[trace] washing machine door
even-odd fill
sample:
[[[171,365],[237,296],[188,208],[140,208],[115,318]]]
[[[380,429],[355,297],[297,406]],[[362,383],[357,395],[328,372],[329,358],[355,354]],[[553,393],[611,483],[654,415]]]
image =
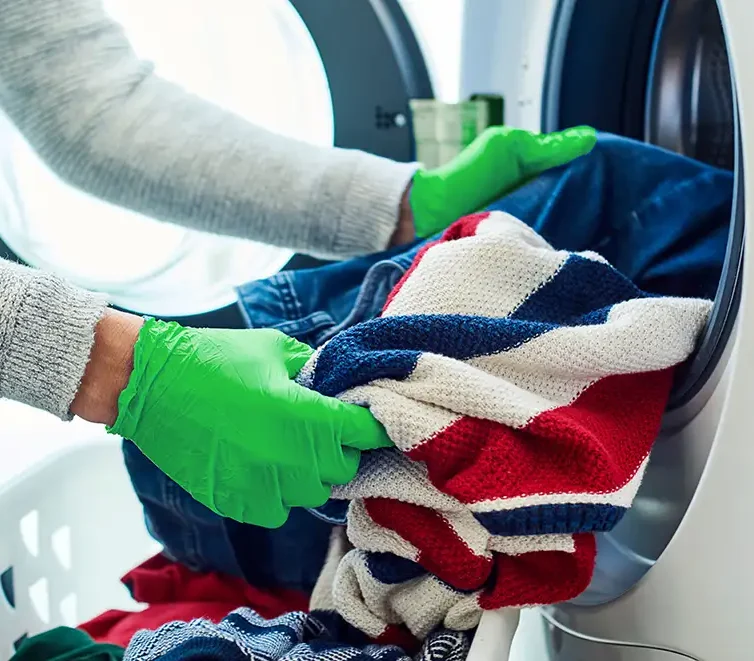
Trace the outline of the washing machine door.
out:
[[[412,24],[398,0],[103,0],[106,10],[122,24],[138,55],[154,62],[159,74],[259,125],[282,134],[316,144],[358,149],[399,161],[410,161],[415,157],[408,99],[433,97],[429,73]],[[283,267],[301,267],[313,261],[285,250],[228,237],[212,236],[156,221],[94,199],[62,183],[45,165],[8,122],[0,122],[0,141],[8,147],[0,157],[0,196],[6,209],[0,215],[0,255],[56,272],[77,284],[107,293],[115,307],[203,326],[242,326],[236,307],[234,285],[270,275]]]
[[[743,361],[749,336],[746,301],[745,236],[745,198],[749,188],[747,114],[754,106],[750,60],[753,44],[741,29],[754,18],[754,4],[736,0],[640,0],[610,4],[596,0],[562,0],[555,5],[542,102],[542,126],[545,131],[585,122],[604,130],[651,142],[716,166],[733,170],[736,182],[726,258],[711,318],[694,357],[679,372],[665,422],[634,506],[612,532],[598,537],[598,559],[591,587],[573,603],[547,610],[550,657],[555,660],[665,661],[674,658],[725,661],[750,657],[742,614],[734,602],[745,599],[754,583],[754,573],[741,564],[742,551],[752,543],[746,530],[722,540],[721,530],[737,526],[732,512],[719,505],[720,500],[746,498],[751,480],[744,477],[754,461],[741,427],[750,425],[750,408],[736,408],[737,388],[748,388],[749,372]],[[716,512],[708,503],[718,503]]]

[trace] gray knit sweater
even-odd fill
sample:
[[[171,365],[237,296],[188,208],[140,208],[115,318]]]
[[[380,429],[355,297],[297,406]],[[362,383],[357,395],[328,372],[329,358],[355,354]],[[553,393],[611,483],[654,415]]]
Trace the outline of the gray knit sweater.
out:
[[[160,219],[193,228],[257,240],[323,256],[345,257],[384,248],[395,227],[398,205],[415,167],[352,151],[314,147],[266,132],[154,75],[150,64],[137,59],[119,25],[106,16],[99,0],[0,0],[0,105],[51,168],[66,181],[108,201]],[[0,261],[0,398],[16,399],[66,419],[90,354],[94,328],[104,309],[104,298],[81,290],[52,275]]]

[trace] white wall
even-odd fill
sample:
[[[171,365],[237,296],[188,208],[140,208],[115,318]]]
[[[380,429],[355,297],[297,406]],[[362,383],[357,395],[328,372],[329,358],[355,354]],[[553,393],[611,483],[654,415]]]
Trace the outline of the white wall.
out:
[[[462,98],[476,92],[503,94],[506,106],[506,123],[531,130],[540,130],[541,95],[550,30],[555,0],[465,0],[460,57],[460,76],[459,91]]]

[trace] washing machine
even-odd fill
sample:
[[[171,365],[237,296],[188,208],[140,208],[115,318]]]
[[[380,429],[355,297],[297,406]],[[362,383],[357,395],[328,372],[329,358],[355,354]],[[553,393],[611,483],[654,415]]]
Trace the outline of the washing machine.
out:
[[[509,59],[499,69],[485,59],[479,43],[471,45],[462,69],[465,86],[505,86],[514,93],[507,122],[548,131],[584,124],[656,144],[735,172],[735,193],[725,265],[717,293],[714,311],[695,355],[680,372],[647,472],[634,506],[613,532],[599,536],[597,568],[590,588],[572,603],[544,609],[545,633],[550,661],[671,661],[676,658],[703,661],[738,661],[754,658],[749,626],[748,597],[754,585],[754,570],[749,556],[754,537],[747,513],[754,500],[752,426],[754,336],[751,277],[744,250],[747,228],[744,204],[754,184],[750,162],[754,154],[754,72],[750,64],[754,45],[745,32],[754,19],[754,5],[744,0],[561,0],[517,4],[519,27],[513,30],[502,3],[467,3],[467,30],[482,35]]]
[[[279,78],[268,76],[269,94],[254,93],[276,109],[260,116],[243,92],[254,67],[233,65],[254,56],[241,49],[251,42],[242,16],[215,30],[231,57],[219,67],[230,86],[218,92],[216,69],[196,83],[211,98],[275,130],[325,144],[361,149],[406,162],[414,157],[409,100],[434,96],[444,67],[457,67],[459,97],[480,92],[504,94],[507,123],[535,130],[551,131],[580,124],[651,142],[735,172],[735,194],[726,260],[712,315],[694,357],[680,370],[665,420],[635,505],[612,533],[599,536],[597,569],[591,587],[575,602],[543,609],[541,632],[548,651],[529,660],[572,661],[741,661],[754,658],[754,646],[750,641],[748,597],[754,586],[754,476],[754,298],[744,250],[747,232],[745,202],[754,189],[754,39],[748,34],[754,22],[754,3],[745,0],[444,0],[441,12],[437,0],[254,0],[252,7],[269,12],[266,32],[284,35],[266,53],[284,52],[285,66],[300,68],[284,99],[275,97]],[[233,285],[283,269],[318,263],[306,256],[164,226],[80,197],[44,170],[9,125],[0,124],[0,135],[18,147],[4,152],[0,168],[4,213],[0,214],[0,255],[60,272],[78,283],[108,292],[115,306],[200,326],[240,327],[243,323],[233,303]],[[69,218],[95,218],[109,227],[100,238],[111,244],[122,220],[128,227],[119,243],[124,246],[136,227],[144,235],[117,259],[92,265],[75,254],[76,241],[66,243],[67,230],[47,236],[43,202]],[[222,4],[241,8],[241,0],[189,0],[198,16],[208,6],[207,25]],[[168,33],[154,28],[155,44],[145,35],[145,51],[171,44]],[[127,14],[141,3],[153,18],[153,7],[169,4],[132,1],[113,9]],[[198,40],[184,40],[186,57],[196,53],[206,65]],[[99,230],[83,225],[76,229],[93,244]],[[457,13],[444,27],[437,22],[451,5]],[[181,81],[180,58],[165,70]],[[437,65],[455,49],[456,64]],[[74,252],[65,256],[59,248],[68,244]]]

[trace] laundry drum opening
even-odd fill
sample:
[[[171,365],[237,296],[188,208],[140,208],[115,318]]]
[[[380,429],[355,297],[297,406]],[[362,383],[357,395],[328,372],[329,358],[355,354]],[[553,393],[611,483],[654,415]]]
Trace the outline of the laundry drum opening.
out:
[[[663,431],[654,447],[652,458],[634,504],[614,530],[597,537],[598,557],[592,586],[573,603],[588,606],[613,601],[631,588],[648,572],[669,544],[688,508],[708,449],[688,446],[684,432],[695,411],[705,406],[725,364],[724,354],[733,329],[740,298],[744,228],[743,169],[735,80],[729,57],[723,20],[716,0],[626,0],[618,3],[599,0],[561,0],[556,7],[543,100],[542,130],[549,131],[586,123],[598,129],[651,143],[734,173],[734,191],[725,257],[711,315],[693,356],[678,369]]]
[[[595,0],[560,0],[556,10],[544,90],[542,126],[546,132],[586,123],[602,130],[655,144],[717,167],[733,170],[736,181],[726,256],[712,314],[694,356],[678,370],[669,408],[678,409],[696,397],[714,374],[730,336],[738,307],[743,249],[744,203],[740,182],[743,164],[739,156],[740,143],[735,87],[722,20],[716,0],[628,0],[618,3]]]

